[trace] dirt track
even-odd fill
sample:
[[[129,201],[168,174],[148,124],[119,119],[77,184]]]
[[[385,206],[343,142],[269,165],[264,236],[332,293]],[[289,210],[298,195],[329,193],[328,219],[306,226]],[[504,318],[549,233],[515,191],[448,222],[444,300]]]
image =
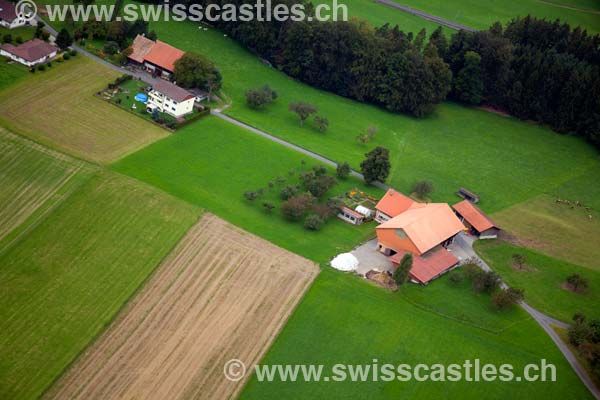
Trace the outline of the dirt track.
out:
[[[221,399],[235,397],[246,380],[235,383],[224,379],[223,364],[232,357],[242,360],[249,369],[261,358],[318,272],[317,265],[239,229],[211,215],[206,215],[189,232],[140,292],[107,330],[77,361],[47,394],[46,398],[75,399],[168,399],[200,398]]]

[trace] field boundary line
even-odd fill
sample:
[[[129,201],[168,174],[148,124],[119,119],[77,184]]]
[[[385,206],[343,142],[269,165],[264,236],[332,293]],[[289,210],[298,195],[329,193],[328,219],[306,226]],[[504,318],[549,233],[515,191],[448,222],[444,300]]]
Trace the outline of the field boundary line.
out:
[[[141,281],[139,285],[123,303],[119,307],[112,318],[104,324],[75,357],[72,358],[39,395],[39,399],[44,399],[57,383],[76,363],[98,340],[105,333],[109,326],[113,324],[121,315],[124,309],[128,307],[132,301],[137,295],[146,285],[150,279],[154,276],[159,268],[171,254],[181,241],[202,217],[206,213],[204,209],[194,205],[194,206],[200,213],[197,218],[187,230],[185,230],[182,234],[167,251],[164,257],[157,261],[151,272]],[[161,190],[153,186],[117,172],[109,170],[109,172],[123,176],[150,187],[159,191]],[[176,197],[167,193],[170,196],[175,198],[180,201],[184,201]]]

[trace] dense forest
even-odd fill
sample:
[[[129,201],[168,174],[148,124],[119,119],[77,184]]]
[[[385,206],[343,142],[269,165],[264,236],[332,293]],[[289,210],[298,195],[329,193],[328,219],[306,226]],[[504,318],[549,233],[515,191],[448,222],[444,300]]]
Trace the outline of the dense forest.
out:
[[[559,132],[580,134],[600,148],[600,35],[591,36],[579,27],[573,29],[565,23],[528,17],[514,19],[505,26],[495,22],[488,30],[472,32],[460,31],[447,38],[440,28],[427,37],[425,30],[417,33],[405,33],[397,26],[386,25],[375,28],[364,21],[356,20],[345,22],[258,22],[216,22],[216,26],[287,74],[308,84],[354,99],[379,105],[395,112],[407,113],[417,117],[424,116],[446,98],[473,105],[485,104],[520,118],[547,124]],[[223,2],[218,0],[183,0],[184,3],[205,5]],[[272,8],[281,3],[293,4],[292,0],[277,0],[272,2]],[[233,0],[234,4],[243,5],[248,0]]]

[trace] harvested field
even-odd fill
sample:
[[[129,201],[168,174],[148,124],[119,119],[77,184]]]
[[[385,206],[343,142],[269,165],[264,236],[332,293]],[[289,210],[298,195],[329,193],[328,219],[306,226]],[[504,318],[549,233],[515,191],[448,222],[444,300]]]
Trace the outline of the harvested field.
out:
[[[93,95],[117,77],[118,73],[101,64],[82,56],[63,63],[58,63],[49,70],[23,79],[0,92],[0,117],[3,125],[40,143],[83,159],[99,163],[110,163],[155,141],[168,135],[168,131],[160,128],[131,113],[120,109]]]
[[[102,336],[80,358],[47,394],[47,398],[76,399],[137,398],[141,399],[222,398],[235,397],[246,381],[230,382],[222,375],[225,361],[235,358],[242,360],[250,370],[261,358],[318,272],[317,265],[229,224],[213,215],[206,215],[187,234],[146,285]]]

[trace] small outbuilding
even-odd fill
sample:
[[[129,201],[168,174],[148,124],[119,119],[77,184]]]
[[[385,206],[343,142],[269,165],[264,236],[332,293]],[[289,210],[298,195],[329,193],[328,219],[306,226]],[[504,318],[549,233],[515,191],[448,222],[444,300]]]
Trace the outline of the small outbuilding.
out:
[[[365,220],[366,216],[362,214],[347,207],[342,207],[338,213],[338,217],[347,222],[355,225],[359,225],[363,223]]]
[[[452,206],[459,218],[470,231],[481,239],[490,239],[497,238],[500,228],[480,209],[468,200],[464,200]]]

